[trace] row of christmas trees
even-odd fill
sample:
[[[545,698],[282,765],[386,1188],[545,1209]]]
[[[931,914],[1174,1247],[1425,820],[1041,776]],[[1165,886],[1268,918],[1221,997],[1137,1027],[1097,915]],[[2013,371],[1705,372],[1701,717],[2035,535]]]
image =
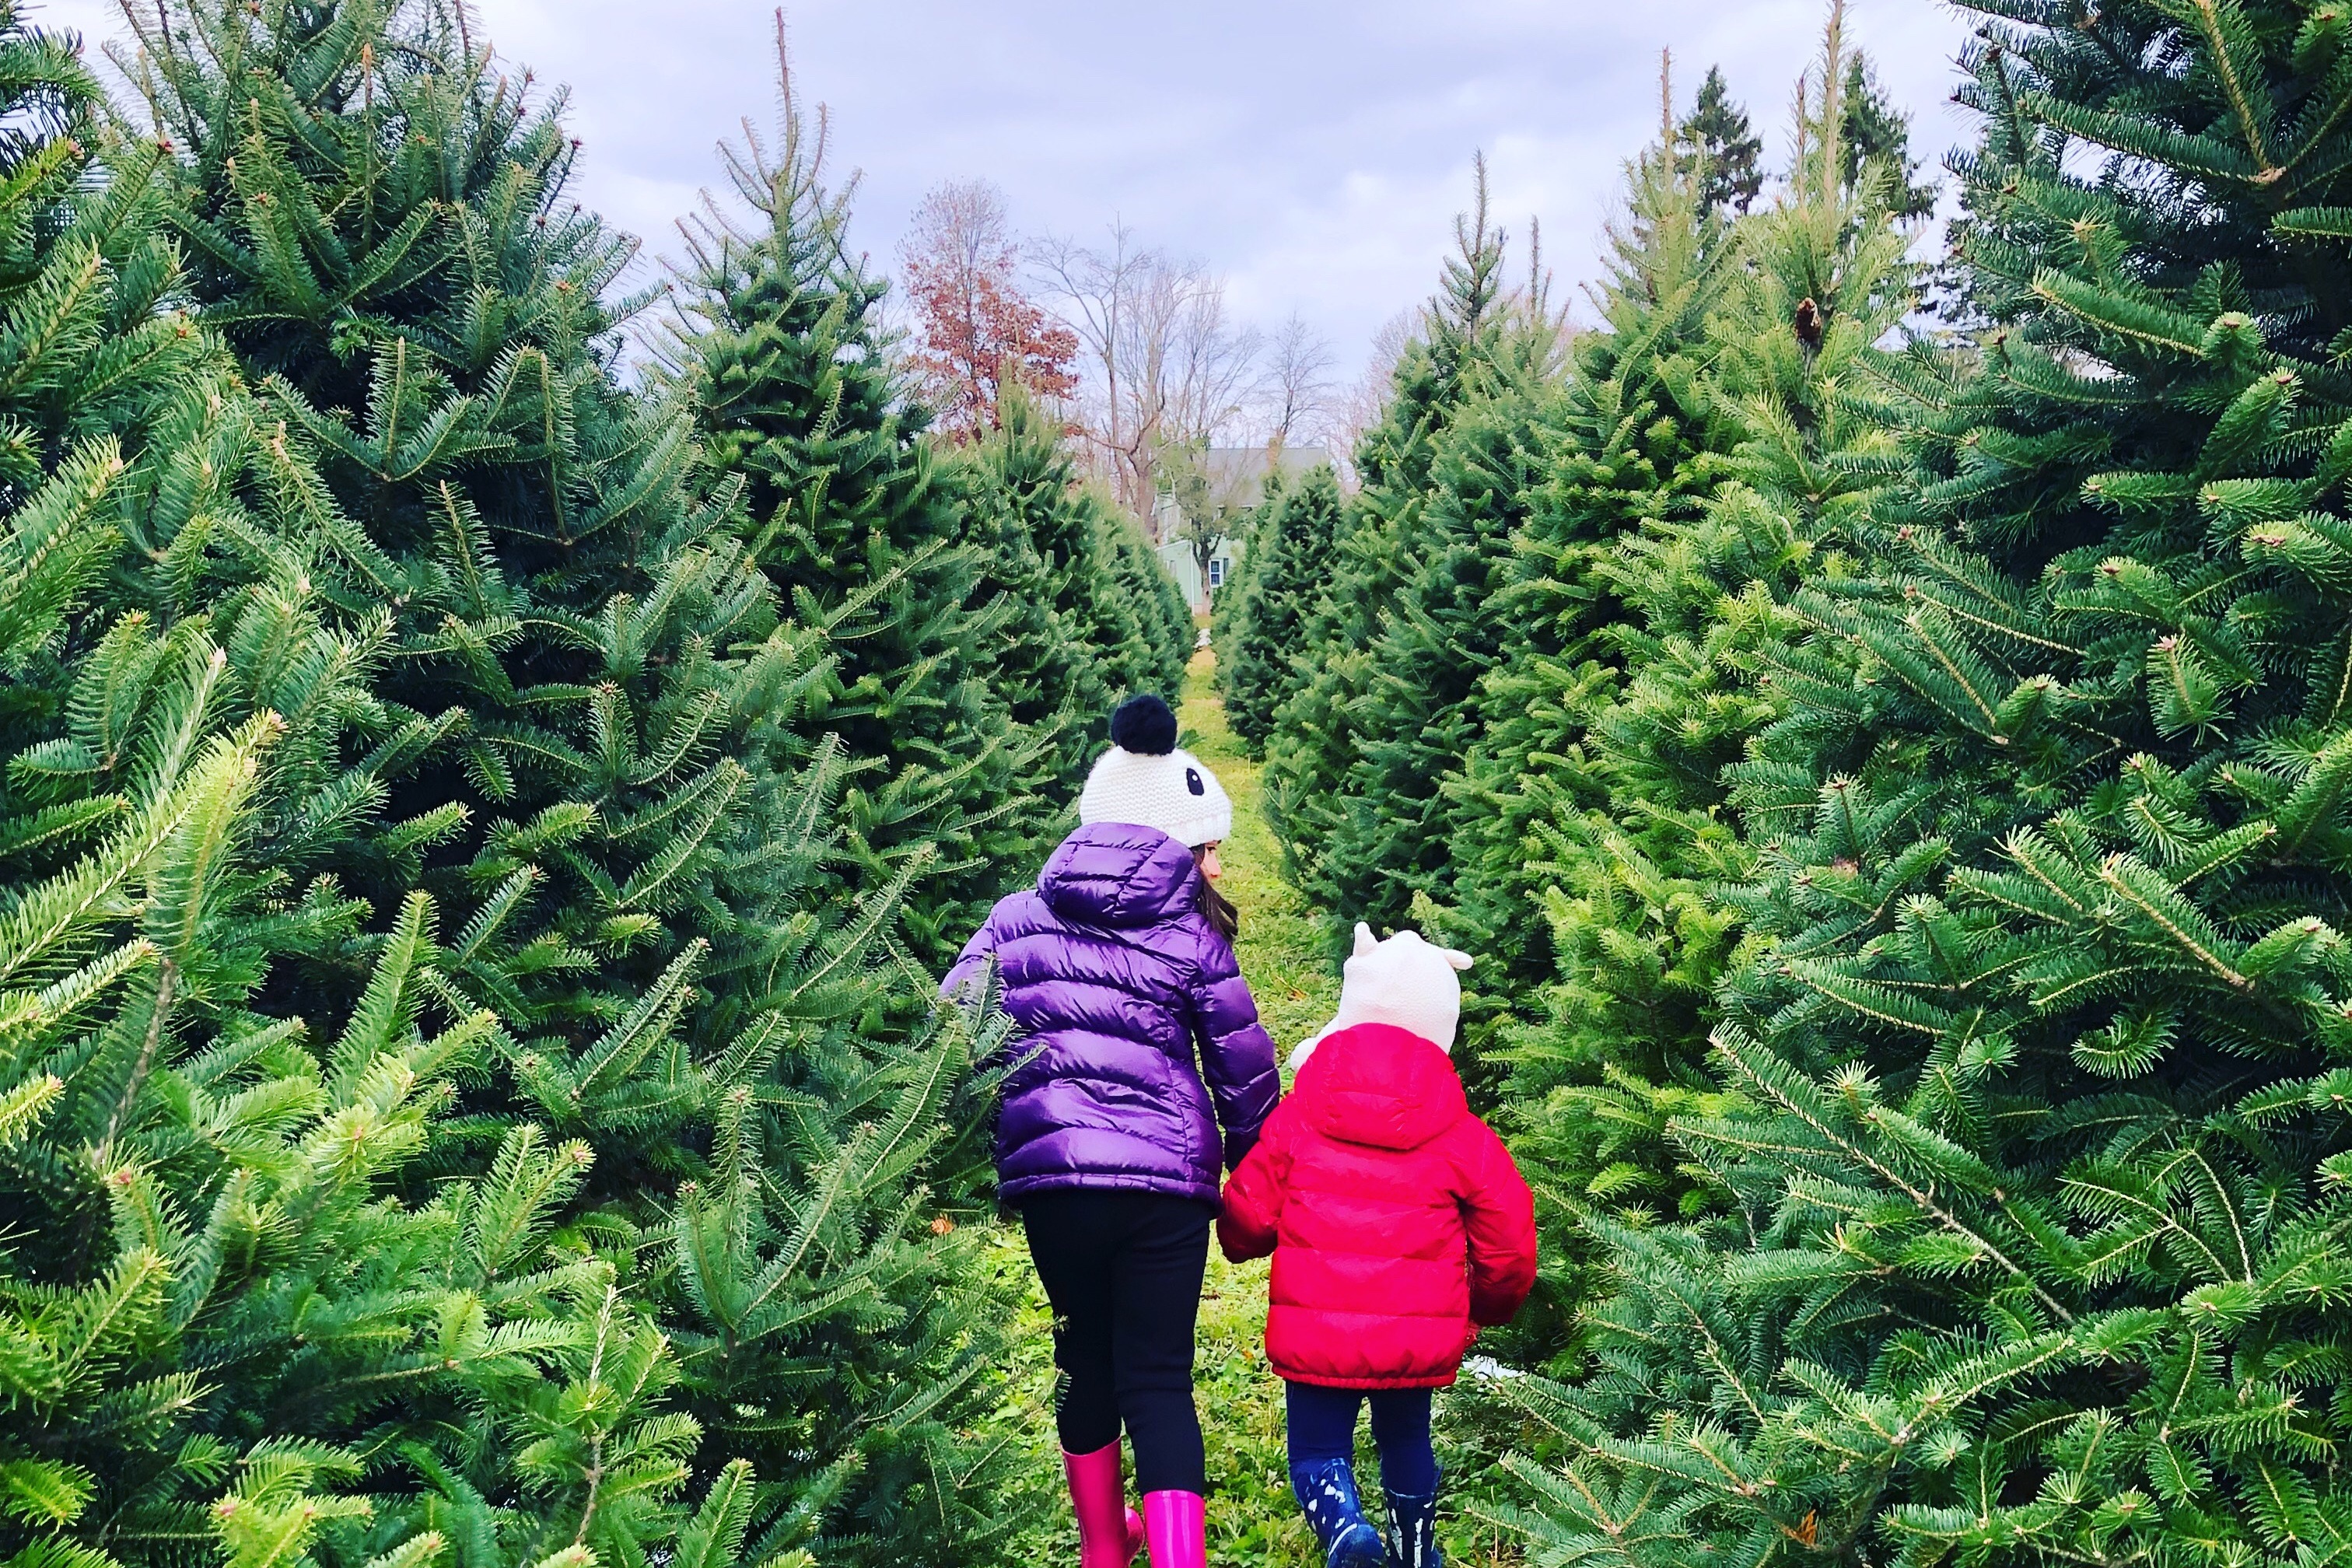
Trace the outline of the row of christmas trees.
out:
[[[1832,24],[1783,184],[1741,212],[1721,96],[1639,160],[1591,331],[1564,333],[1538,293],[1504,289],[1500,245],[1479,216],[1361,453],[1360,496],[1314,479],[1267,508],[1223,616],[1222,676],[1237,730],[1259,742],[1293,872],[1335,921],[1423,922],[1483,956],[1473,1069],[1549,1208],[1545,1309],[1510,1348],[1551,1375],[1499,1382],[1492,1426],[1520,1500],[1492,1509],[1559,1563],[2315,1563],[2352,1550],[2352,15],[2295,0],[1980,0],[1960,99],[1979,119],[1935,321],[1905,240],[1912,180]]]
[[[142,102],[110,106],[76,46],[0,8],[0,1560],[26,1568],[226,1561],[238,1568],[972,1563],[999,1527],[994,1455],[964,1434],[992,1405],[1003,1309],[953,1215],[975,1190],[973,1025],[931,1016],[933,965],[1010,868],[1034,864],[1110,698],[1173,685],[1192,639],[1181,600],[1131,534],[1074,484],[1052,428],[1020,410],[983,444],[943,458],[927,443],[803,121],[735,157],[734,187],[667,297],[659,363],[624,375],[613,291],[629,247],[565,194],[577,145],[527,78],[504,77],[452,0],[142,0],[119,64]]]

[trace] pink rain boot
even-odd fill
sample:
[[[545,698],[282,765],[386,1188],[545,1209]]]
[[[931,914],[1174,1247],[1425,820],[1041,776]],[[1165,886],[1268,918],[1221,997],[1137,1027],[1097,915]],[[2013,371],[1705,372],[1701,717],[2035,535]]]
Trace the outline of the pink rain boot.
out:
[[[1125,1505],[1120,1446],[1117,1442],[1087,1455],[1065,1453],[1066,1476],[1078,1526],[1081,1548],[1080,1568],[1127,1568],[1142,1548],[1145,1537],[1145,1520]]]
[[[1204,1500],[1199,1494],[1178,1491],[1157,1491],[1144,1497],[1144,1510],[1150,1568],[1206,1568]]]

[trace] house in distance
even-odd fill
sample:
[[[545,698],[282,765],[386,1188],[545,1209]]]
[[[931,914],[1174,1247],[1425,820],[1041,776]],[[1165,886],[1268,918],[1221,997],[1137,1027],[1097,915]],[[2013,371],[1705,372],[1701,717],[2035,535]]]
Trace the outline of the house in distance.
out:
[[[1211,596],[1229,579],[1244,546],[1240,534],[1248,513],[1263,500],[1269,479],[1278,471],[1286,486],[1330,459],[1321,446],[1210,447],[1190,464],[1171,464],[1165,470],[1147,527],[1152,544],[1196,615],[1207,611]],[[1215,541],[1203,572],[1195,541],[1205,529]],[[1188,510],[1202,519],[1200,528],[1188,526]]]

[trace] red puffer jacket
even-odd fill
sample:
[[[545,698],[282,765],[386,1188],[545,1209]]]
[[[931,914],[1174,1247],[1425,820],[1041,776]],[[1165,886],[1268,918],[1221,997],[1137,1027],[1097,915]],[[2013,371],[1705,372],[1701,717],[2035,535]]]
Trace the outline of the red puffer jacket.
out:
[[[1469,1110],[1453,1063],[1433,1043],[1391,1025],[1363,1024],[1330,1037],[1318,1047],[1228,1185],[1218,1231],[1224,1252],[1235,1261],[1274,1255],[1265,1347],[1276,1370],[1287,1381],[1370,1390],[1451,1384],[1478,1329],[1507,1323],[1532,1289],[1537,1263],[1532,1197],[1503,1142]]]

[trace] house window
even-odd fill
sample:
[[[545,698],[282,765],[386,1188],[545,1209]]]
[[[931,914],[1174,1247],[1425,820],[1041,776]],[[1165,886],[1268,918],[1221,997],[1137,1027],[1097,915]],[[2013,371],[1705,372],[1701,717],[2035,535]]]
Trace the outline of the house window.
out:
[[[1223,585],[1227,563],[1222,558],[1214,558],[1209,563],[1209,584],[1212,589],[1220,588]]]

